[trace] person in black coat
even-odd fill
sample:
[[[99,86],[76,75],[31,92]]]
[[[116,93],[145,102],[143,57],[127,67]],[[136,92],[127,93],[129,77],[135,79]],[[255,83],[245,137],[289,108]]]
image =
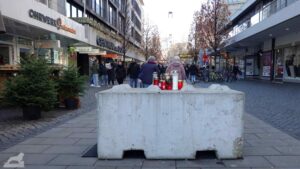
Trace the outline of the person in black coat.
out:
[[[115,77],[115,64],[113,62],[109,62],[105,64],[106,70],[107,68],[108,80],[108,85],[112,84],[113,85],[114,85]]]
[[[140,72],[140,66],[134,61],[130,63],[127,73],[128,73],[130,80],[130,86],[133,88],[137,88],[138,76]]]
[[[126,77],[126,71],[122,63],[123,62],[119,62],[116,68],[116,77],[118,84],[123,84],[124,80]]]
[[[198,70],[197,66],[193,63],[189,68],[189,73],[191,77],[191,82],[194,84],[196,81],[196,75],[198,74]]]

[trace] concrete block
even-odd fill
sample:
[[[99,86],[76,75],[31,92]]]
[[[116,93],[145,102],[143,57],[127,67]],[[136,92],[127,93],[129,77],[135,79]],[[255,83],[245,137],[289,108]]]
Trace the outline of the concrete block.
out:
[[[182,91],[166,91],[158,90],[154,87],[147,89],[139,89],[129,88],[125,85],[121,85],[116,88],[96,93],[98,105],[98,157],[102,159],[120,159],[123,155],[123,151],[130,150],[144,150],[146,158],[151,159],[195,159],[196,151],[211,150],[215,150],[218,158],[225,159],[237,158],[242,157],[243,135],[244,93],[232,90],[225,87],[221,90],[217,89],[205,89],[189,87]]]

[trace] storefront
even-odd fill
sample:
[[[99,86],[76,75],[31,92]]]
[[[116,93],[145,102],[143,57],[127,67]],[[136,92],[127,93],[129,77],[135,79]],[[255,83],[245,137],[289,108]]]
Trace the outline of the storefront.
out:
[[[260,60],[259,56],[255,55],[248,55],[246,56],[245,57],[245,74],[246,78],[258,78],[260,74],[260,65],[259,60]]]
[[[47,59],[49,63],[58,66],[65,66],[72,62],[76,62],[76,55],[73,55],[70,51],[70,47],[79,42],[86,43],[85,32],[84,26],[47,7],[43,4],[32,0],[10,0],[9,3],[0,0],[0,10],[2,14],[5,30],[4,34],[0,34],[0,70],[1,82],[3,82],[5,78],[18,71],[18,65],[22,59],[26,59],[30,55],[34,54],[40,57]],[[20,7],[17,12],[12,7]]]
[[[260,75],[261,79],[267,80],[271,80],[271,75],[273,70],[272,65],[273,67],[272,62],[273,64],[272,59],[272,52],[270,51],[265,51],[265,53],[264,51],[260,57]]]
[[[279,79],[283,81],[290,82],[300,82],[300,46],[289,46],[291,47],[281,48],[276,50],[276,57],[274,69],[274,74],[275,78]]]

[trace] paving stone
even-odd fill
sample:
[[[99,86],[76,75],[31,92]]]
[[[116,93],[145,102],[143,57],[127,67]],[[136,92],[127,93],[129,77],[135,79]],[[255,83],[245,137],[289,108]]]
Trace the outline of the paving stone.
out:
[[[142,167],[116,167],[116,169],[142,169]],[[102,168],[105,169],[107,168]],[[99,167],[99,166],[98,165],[98,167]],[[97,169],[98,169],[98,168],[97,167]]]
[[[244,139],[247,140],[260,140],[260,138],[255,134],[244,134]]]
[[[292,167],[296,168],[300,168],[300,156],[265,156],[265,158],[269,161],[276,167],[280,168],[284,167],[288,168],[288,167],[292,168]]]
[[[78,142],[79,139],[75,138],[33,138],[29,139],[19,144],[31,144],[48,145],[70,145],[75,143]]]
[[[175,165],[174,167],[142,167],[142,169],[176,169]]]
[[[300,146],[276,146],[275,148],[280,152],[281,152],[282,155],[299,155],[300,157]]]
[[[49,145],[23,145],[19,144],[21,145],[17,145],[10,148],[4,151],[4,153],[10,152],[15,153],[21,153],[19,152],[28,153],[40,153],[46,149],[49,148]]]
[[[70,135],[67,137],[72,138],[85,138],[96,139],[97,138],[97,134],[95,133],[75,133]]]
[[[58,155],[42,154],[26,154],[25,152],[24,157],[25,166],[26,165],[39,165],[46,164],[57,156]]]
[[[82,154],[88,147],[89,146],[69,145],[58,145],[56,146],[52,146],[48,148],[48,149],[43,152],[43,153],[50,154]]]
[[[75,145],[93,145],[97,144],[97,139],[78,139],[80,140],[76,142]]]
[[[143,163],[143,160],[141,159],[124,159],[122,160],[99,160],[96,162],[96,166],[109,167],[142,167]]]
[[[201,160],[177,160],[176,163],[176,167],[185,168],[198,167],[202,168],[203,167],[215,167],[217,168],[224,167],[224,165],[222,161],[213,159],[205,159]]]
[[[58,155],[57,157],[48,163],[48,165],[53,165],[70,166],[94,166],[94,165],[97,160],[97,158],[83,158],[79,155]]]
[[[294,139],[294,138],[286,134],[282,133],[258,133],[256,134],[259,138],[263,139],[267,139],[271,140],[276,139],[285,139],[283,140],[290,139]]]
[[[272,147],[244,147],[243,150],[243,155],[248,156],[254,156],[269,155],[280,155],[281,153],[279,151]]]
[[[95,167],[91,166],[69,166],[65,169],[95,169]]]
[[[25,169],[64,169],[67,167],[65,166],[50,166],[36,165],[26,165],[25,163]]]
[[[57,132],[51,131],[52,132],[48,131],[46,132],[44,132],[44,133],[37,136],[35,137],[48,138],[64,138],[70,135],[71,135],[72,132],[65,132],[61,131]]]
[[[143,168],[148,168],[163,167],[175,167],[175,160],[145,160],[143,164]]]
[[[223,161],[226,167],[273,167],[266,159],[261,156],[245,156],[244,159],[238,160],[225,160]]]

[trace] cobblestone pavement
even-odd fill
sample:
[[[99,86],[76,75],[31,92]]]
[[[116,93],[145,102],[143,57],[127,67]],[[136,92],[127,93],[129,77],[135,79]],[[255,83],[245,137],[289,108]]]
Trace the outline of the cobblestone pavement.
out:
[[[103,90],[106,88],[102,88],[88,87],[84,95],[81,99],[81,107],[76,110],[71,110],[59,109],[48,112],[42,112],[42,118],[38,120],[26,121],[22,119],[22,110],[19,108],[0,108],[0,151],[5,149],[13,145],[37,134],[47,130],[77,116],[83,113],[86,113],[96,108],[95,100],[94,98],[97,91]]]
[[[236,81],[238,82],[226,83],[222,83],[233,89],[238,90],[245,92],[246,96],[246,112],[253,115],[277,128],[285,132],[298,139],[300,139],[300,84],[294,84],[290,83],[278,84],[268,82],[260,81]],[[200,83],[195,86],[201,86],[206,87],[211,83]]]

